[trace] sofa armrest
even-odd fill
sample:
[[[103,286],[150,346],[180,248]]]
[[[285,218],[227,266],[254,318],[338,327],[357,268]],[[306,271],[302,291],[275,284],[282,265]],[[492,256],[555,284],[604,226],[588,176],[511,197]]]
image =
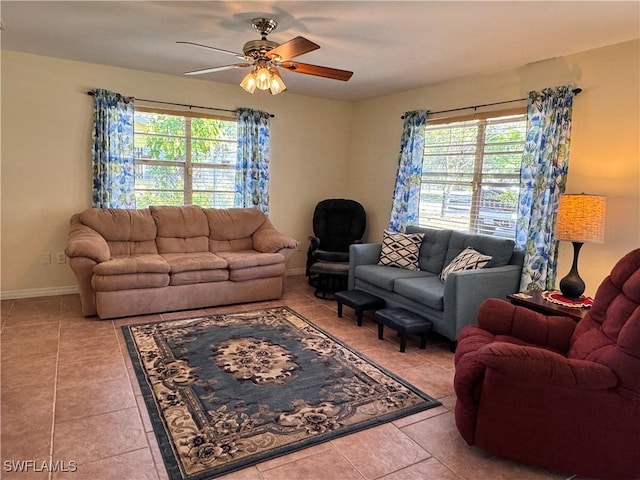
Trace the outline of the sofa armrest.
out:
[[[483,329],[495,335],[501,335],[514,337],[531,344],[553,349],[562,352],[568,352],[570,341],[577,323],[569,317],[557,316],[547,316],[525,308],[513,305],[502,299],[491,298],[482,303],[478,312],[477,323]]]
[[[73,216],[70,225],[65,253],[69,258],[78,257],[85,257],[91,259],[97,263],[103,262],[110,259],[110,249],[105,239],[95,230],[79,222],[76,216]]]
[[[617,375],[608,367],[601,364],[584,360],[571,359],[557,353],[539,347],[518,345],[504,342],[493,342],[479,349],[477,354],[479,362],[503,375],[511,377],[532,384],[539,384],[577,389],[587,389],[592,390],[614,388],[617,384]]]
[[[259,229],[255,231],[252,237],[254,249],[260,252],[267,253],[274,253],[284,249],[296,249],[298,246],[298,241],[292,237],[283,234],[277,230],[275,228],[268,219]]]
[[[98,263],[91,258],[79,256],[70,258],[69,264],[76,278],[81,302],[81,311],[84,316],[90,316],[97,315],[95,292],[92,286],[93,269]]]
[[[348,285],[348,289],[351,290],[355,288],[355,268],[360,265],[364,265],[377,264],[379,260],[380,254],[382,247],[382,243],[363,243],[359,244],[351,244],[349,250],[349,262]]]
[[[463,270],[450,273],[445,283],[444,296],[444,323],[456,328],[450,334],[454,337],[448,339],[455,340],[463,327],[470,324],[475,324],[480,306],[486,298],[504,298],[508,295],[518,291],[522,267],[517,265],[506,265],[504,266],[471,270]]]

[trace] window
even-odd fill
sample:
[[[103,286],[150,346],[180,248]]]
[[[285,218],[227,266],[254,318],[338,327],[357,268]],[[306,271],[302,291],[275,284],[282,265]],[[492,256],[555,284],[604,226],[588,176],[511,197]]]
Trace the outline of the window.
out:
[[[199,205],[205,207],[230,208],[234,205],[237,138],[237,124],[235,119],[178,112],[154,110],[136,107],[134,122],[135,162],[135,194],[137,207],[142,208],[152,205]]]
[[[526,126],[526,114],[517,114],[479,118],[427,125],[420,196],[419,225],[440,228],[459,230],[511,238],[515,238],[515,233],[520,173]]]

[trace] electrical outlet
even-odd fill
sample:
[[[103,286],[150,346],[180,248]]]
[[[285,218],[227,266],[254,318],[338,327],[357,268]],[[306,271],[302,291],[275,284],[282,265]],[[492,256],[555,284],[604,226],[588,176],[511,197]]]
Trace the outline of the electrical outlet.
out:
[[[56,261],[58,264],[62,264],[66,263],[66,256],[64,252],[56,252]]]
[[[51,253],[49,252],[42,252],[40,255],[40,263],[43,265],[47,265],[51,263]]]

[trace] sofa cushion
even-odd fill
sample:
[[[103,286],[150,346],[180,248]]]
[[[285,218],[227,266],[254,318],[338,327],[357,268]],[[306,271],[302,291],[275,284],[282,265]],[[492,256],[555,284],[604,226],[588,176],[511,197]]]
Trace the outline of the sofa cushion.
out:
[[[245,208],[215,209],[204,209],[209,227],[209,248],[211,252],[245,250],[254,249],[252,236],[261,225],[263,225],[267,218],[264,213],[257,209]]]
[[[438,275],[430,274],[427,276],[412,278],[404,278],[396,280],[394,284],[394,292],[432,308],[440,311],[444,310],[444,285],[440,280]]]
[[[447,252],[452,231],[412,226],[408,226],[406,230],[409,233],[421,233],[424,235],[419,255],[419,269],[436,274],[439,274],[443,268]]]
[[[442,271],[440,275],[440,281],[445,282],[450,273],[457,271],[478,269],[482,268],[488,264],[492,257],[488,255],[484,255],[470,247],[467,247],[446,266]]]
[[[170,267],[166,260],[159,255],[151,254],[144,254],[140,255],[122,256],[115,257],[107,261],[95,265],[93,269],[93,274],[103,275],[107,276],[112,275],[150,273],[162,273],[166,274],[170,272]]]
[[[109,247],[111,256],[121,256],[145,254],[157,254],[158,251],[155,239],[148,241],[113,241],[107,242]]]
[[[229,279],[229,271],[224,268],[219,269],[195,270],[172,273],[171,272],[169,285],[186,285],[202,283],[208,283],[225,281]]]
[[[260,266],[279,264],[284,262],[284,255],[277,253],[263,253],[252,250],[242,250],[244,251],[226,252],[218,252],[216,255],[225,260],[228,264],[228,269],[233,270],[242,269]]]
[[[360,265],[355,267],[355,278],[366,282],[388,291],[393,291],[394,283],[397,279],[404,278],[417,278],[432,275],[426,272],[410,270],[387,266],[377,265]]]
[[[507,265],[511,258],[515,245],[513,240],[477,234],[476,235],[453,231],[449,241],[449,245],[444,265],[450,264],[453,259],[462,252],[465,248],[470,247],[483,254],[493,257],[485,267],[489,268]]]
[[[106,240],[109,247],[111,256],[124,255],[149,254],[158,253],[155,240],[157,233],[156,225],[149,209],[134,210],[130,209],[107,209],[91,208],[79,214],[79,221],[97,232]]]
[[[150,206],[150,210],[157,227],[157,236],[156,241],[159,253],[181,253],[204,252],[209,251],[208,241],[209,237],[209,228],[206,216],[203,209],[198,206]]]
[[[286,269],[284,263],[281,262],[276,264],[264,265],[247,268],[229,270],[229,280],[237,282],[265,278],[284,276]]]
[[[169,275],[166,273],[130,273],[132,274],[104,275],[94,274],[91,280],[91,284],[94,290],[98,292],[103,291],[131,290],[134,289],[159,288],[169,285]]]
[[[156,225],[148,209],[132,210],[134,209],[105,209],[93,208],[80,213],[80,221],[100,233],[108,242],[117,241],[144,241],[155,240],[157,233]]]
[[[190,271],[207,270],[226,269],[228,264],[226,260],[214,254],[207,252],[197,252],[193,253],[167,253],[161,255],[170,266],[171,274]]]
[[[243,238],[228,240],[221,240],[209,239],[209,251],[217,254],[221,252],[229,252],[245,250],[249,250],[253,249],[253,241],[252,237],[247,237]]]
[[[385,230],[383,235],[381,252],[378,264],[380,265],[404,268],[410,270],[419,270],[418,261],[420,248],[424,234],[418,233],[409,234],[405,233],[398,233]]]

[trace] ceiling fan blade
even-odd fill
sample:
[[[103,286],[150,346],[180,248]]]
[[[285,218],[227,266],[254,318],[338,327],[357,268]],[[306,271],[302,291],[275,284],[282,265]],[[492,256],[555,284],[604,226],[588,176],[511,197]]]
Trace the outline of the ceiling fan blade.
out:
[[[186,72],[185,71],[184,75],[199,75],[218,72],[232,69],[239,68],[249,67],[252,65],[248,63],[243,63],[241,64],[235,64],[227,65],[194,71]]]
[[[246,59],[244,55],[239,53],[213,47],[205,45],[192,42],[182,41],[178,41],[175,43],[181,44],[190,45],[215,51],[221,53],[232,55],[240,59]]]
[[[320,48],[320,46],[309,40],[303,37],[298,36],[267,52],[267,57],[272,58],[275,54],[283,60],[287,60]]]
[[[303,63],[290,61],[286,61],[281,64],[281,67],[293,72],[317,76],[333,79],[344,81],[349,80],[353,74],[353,72],[349,71]]]

